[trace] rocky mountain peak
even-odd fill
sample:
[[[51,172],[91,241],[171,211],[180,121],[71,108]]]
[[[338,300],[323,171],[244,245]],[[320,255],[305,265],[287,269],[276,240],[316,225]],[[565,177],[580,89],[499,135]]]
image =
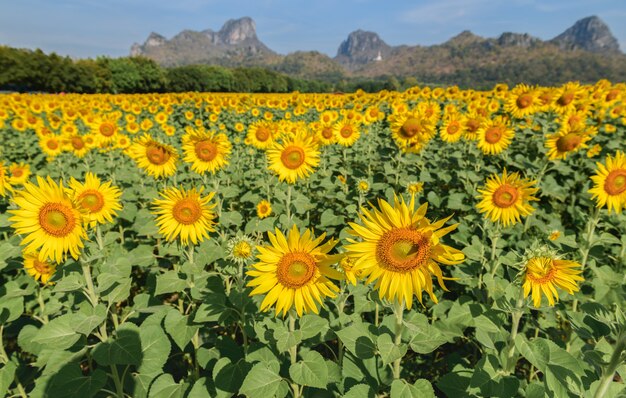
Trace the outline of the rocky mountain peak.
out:
[[[614,53],[620,51],[618,41],[612,34],[608,26],[597,16],[589,16],[578,21],[564,32],[550,41],[556,44],[562,49],[567,50],[575,50],[579,49],[594,52],[607,52]]]
[[[541,39],[532,36],[526,33],[522,34],[518,33],[506,32],[497,37],[497,43],[501,46],[511,47],[509,46],[522,47],[527,48],[537,44],[541,43]]]
[[[346,65],[355,64],[363,64],[384,59],[391,52],[392,48],[379,37],[377,33],[358,29],[350,33],[347,39],[342,42],[339,47],[335,59],[339,62]]]
[[[250,17],[244,17],[239,19],[232,19],[227,21],[217,33],[220,39],[224,44],[231,45],[237,44],[249,39],[254,40],[258,40],[256,33],[256,24]]]

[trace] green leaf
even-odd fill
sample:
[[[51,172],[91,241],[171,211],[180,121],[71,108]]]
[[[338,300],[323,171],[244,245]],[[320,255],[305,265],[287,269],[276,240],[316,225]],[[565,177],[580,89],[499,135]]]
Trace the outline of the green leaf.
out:
[[[348,327],[335,332],[344,344],[345,348],[359,358],[364,359],[370,358],[374,356],[376,352],[376,346],[366,325],[362,323],[354,323]]]
[[[321,214],[320,221],[320,227],[336,226],[340,225],[344,225],[344,217],[340,215],[335,214],[332,209],[327,209]]]
[[[86,336],[89,336],[93,330],[105,321],[106,317],[106,307],[100,303],[96,308],[90,307],[83,312],[78,312],[74,314],[75,319],[74,323],[75,325],[74,327],[75,331]]]
[[[167,293],[182,292],[186,287],[188,283],[184,280],[179,278],[177,271],[166,271],[166,272],[157,276],[156,284],[155,295],[158,295]]]
[[[87,376],[83,375],[79,363],[75,362],[71,362],[62,367],[57,373],[51,376],[45,388],[45,395],[52,397],[61,397],[90,398],[94,396],[103,388],[106,383],[107,377],[106,373],[100,369],[95,370],[91,375]]]
[[[437,387],[444,392],[447,397],[466,397],[470,395],[467,392],[473,372],[471,369],[467,369],[460,365],[454,367],[453,371],[441,377],[437,383]]]
[[[161,327],[157,325],[142,326],[140,329],[139,336],[141,344],[141,350],[142,358],[138,371],[143,374],[151,374],[155,375],[161,372],[169,356],[171,349],[171,344],[167,336]]]
[[[275,371],[277,370],[269,367],[264,363],[258,363],[252,367],[252,368],[245,378],[239,392],[250,397],[274,397],[279,388],[282,377]]]
[[[371,386],[364,384],[358,384],[351,387],[343,396],[343,398],[375,398],[375,393]]]
[[[188,387],[182,380],[181,383],[175,383],[175,382],[171,374],[163,374],[156,378],[153,382],[149,389],[148,394],[148,398],[182,398],[184,395]]]
[[[140,331],[139,327],[131,323],[125,323],[118,328],[114,336],[110,336],[106,341],[98,344],[91,354],[98,364],[105,366],[122,365],[133,365],[140,366],[142,359],[142,347],[139,333]]]
[[[315,351],[309,351],[302,355],[302,360],[290,366],[289,371],[290,376],[293,382],[300,385],[325,389],[328,383],[328,369],[321,354]]]
[[[58,350],[62,350],[70,347],[77,342],[80,336],[75,330],[74,323],[76,318],[71,314],[66,314],[53,319],[42,327],[33,338],[33,342],[37,343],[43,346],[53,347]]]
[[[7,393],[14,379],[15,372],[18,366],[13,362],[7,362],[4,366],[0,371],[0,396],[7,396]]]
[[[0,298],[0,323],[8,323],[13,321],[19,318],[23,314],[24,310],[24,297],[20,296],[16,297],[10,297],[7,296]]]
[[[243,216],[239,212],[235,211],[225,211],[227,212],[222,212],[219,219],[219,223],[225,227],[232,226],[238,227],[242,224],[243,220]]]
[[[423,379],[419,379],[412,385],[404,380],[394,380],[391,386],[391,393],[390,398],[434,398],[435,394],[431,384],[427,380]]]
[[[302,333],[299,329],[291,333],[286,327],[282,326],[276,328],[273,335],[276,340],[276,346],[279,352],[286,352],[292,347],[298,344],[302,341]]]
[[[165,318],[164,323],[165,329],[170,336],[182,351],[187,345],[191,340],[191,339],[200,327],[201,326],[191,324],[189,316],[184,316],[177,310],[173,309],[168,312]]]
[[[299,329],[302,334],[302,339],[304,340],[312,338],[319,334],[323,334],[329,329],[328,321],[318,315],[312,314],[308,314],[300,318]]]
[[[221,358],[215,366],[213,372],[213,378],[216,389],[222,392],[230,393],[229,396],[233,394],[237,393],[245,377],[250,370],[251,366],[242,359],[232,364],[229,358]]]
[[[77,290],[81,289],[84,285],[84,278],[78,272],[73,272],[68,275],[63,276],[60,280],[57,281],[54,287],[53,292],[68,292]]]
[[[400,344],[399,348],[392,340],[392,338],[389,334],[385,333],[377,337],[378,351],[381,357],[383,365],[387,365],[393,363],[397,359],[403,358],[407,351],[407,344]]]
[[[422,314],[417,314],[410,319],[404,322],[412,337],[409,343],[412,350],[421,354],[426,354],[430,353],[448,341],[448,339],[436,328],[431,325],[426,317]]]

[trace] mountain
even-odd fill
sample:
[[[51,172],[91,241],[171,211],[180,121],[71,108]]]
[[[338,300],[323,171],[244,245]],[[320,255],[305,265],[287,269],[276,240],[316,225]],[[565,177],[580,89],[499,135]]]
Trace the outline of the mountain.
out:
[[[227,21],[218,32],[208,29],[200,32],[189,30],[184,30],[169,40],[153,31],[142,45],[135,43],[131,48],[130,56],[144,56],[152,59],[164,66],[173,66],[197,63],[205,63],[225,65],[251,65],[269,62],[277,55],[258,39],[256,32],[256,24],[250,17],[244,17],[239,19]]]
[[[556,44],[563,50],[574,50],[579,49],[594,52],[616,53],[620,51],[618,42],[611,32],[609,28],[601,19],[596,16],[591,16],[578,21],[571,27],[550,41]]]
[[[416,78],[424,82],[473,85],[500,82],[514,83],[523,81],[540,84],[555,84],[568,80],[593,81],[604,78],[616,81],[626,80],[626,56],[621,52],[617,41],[606,24],[595,15],[580,20],[553,39],[544,41],[527,33],[506,32],[495,38],[485,38],[466,30],[441,44],[428,46],[412,45],[389,46],[375,31],[354,30],[339,46],[336,55],[332,58],[315,51],[299,51],[286,55],[277,54],[260,41],[257,35],[254,21],[248,17],[228,21],[217,33],[209,29],[200,32],[184,30],[169,40],[156,33],[151,33],[142,45],[134,44],[130,55],[143,55],[165,66],[174,66],[198,63],[228,66],[260,66],[300,78],[333,81],[347,79],[375,79],[392,76]]]

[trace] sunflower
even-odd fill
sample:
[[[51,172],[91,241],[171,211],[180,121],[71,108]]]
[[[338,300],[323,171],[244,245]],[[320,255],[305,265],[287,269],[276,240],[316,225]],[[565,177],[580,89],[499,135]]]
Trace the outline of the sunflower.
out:
[[[510,91],[505,106],[506,111],[516,118],[522,118],[536,112],[542,104],[539,98],[539,91],[536,89],[523,84],[519,84],[514,89]]]
[[[358,192],[362,194],[363,194],[367,193],[370,189],[370,182],[364,179],[361,179],[357,181],[357,185],[356,187]]]
[[[8,174],[7,175],[7,170],[5,166],[3,161],[0,161],[0,197],[2,197],[6,196],[8,190],[12,189],[11,188],[10,178]]]
[[[228,164],[228,158],[231,152],[232,145],[225,134],[208,132],[203,129],[199,129],[188,133],[182,137],[183,143],[182,148],[185,154],[184,161],[190,163],[192,170],[199,174],[203,174],[208,171],[214,174],[218,170]]]
[[[28,252],[30,253],[24,253],[23,256],[24,261],[23,263],[25,271],[30,275],[37,281],[46,284],[52,276],[53,276],[57,266],[57,264],[48,260],[40,260],[38,253]]]
[[[494,155],[503,152],[510,144],[514,135],[513,131],[508,120],[502,116],[498,116],[493,119],[486,119],[477,132],[479,137],[477,147],[482,150],[484,154]]]
[[[271,215],[272,211],[272,208],[270,202],[266,200],[261,200],[257,205],[256,207],[257,215],[259,219],[263,219]]]
[[[150,175],[156,178],[170,176],[176,173],[176,162],[178,158],[178,154],[172,146],[161,143],[155,140],[148,134],[145,134],[132,144],[129,152],[131,156],[137,163],[139,167],[145,170]]]
[[[70,191],[73,196],[85,215],[84,222],[93,228],[98,224],[103,224],[113,221],[113,216],[117,216],[115,212],[122,209],[119,199],[122,193],[117,187],[111,185],[111,181],[103,183],[95,174],[88,172],[85,177],[84,184],[72,178],[69,185],[71,189]]]
[[[46,180],[41,177],[37,176],[37,185],[28,182],[24,184],[25,191],[17,191],[13,199],[17,206],[16,210],[8,210],[14,215],[9,219],[17,234],[25,235],[21,244],[26,246],[25,251],[27,252],[39,250],[39,260],[51,259],[59,263],[63,262],[69,252],[74,259],[78,259],[83,244],[83,240],[87,238],[83,225],[83,215],[76,203],[67,193],[62,183],[57,184],[49,176]]]
[[[316,239],[312,232],[308,229],[301,233],[295,225],[286,236],[276,228],[276,234],[268,233],[271,245],[257,246],[259,253],[257,257],[259,261],[252,266],[247,275],[254,278],[248,282],[247,286],[254,288],[249,295],[267,294],[261,304],[260,309],[264,312],[275,304],[275,314],[282,312],[283,316],[294,306],[298,317],[310,312],[319,313],[318,303],[323,305],[323,297],[335,297],[339,289],[330,279],[343,279],[342,273],[330,267],[338,262],[340,256],[327,254],[336,245],[337,241],[332,239],[323,244],[325,233]]]
[[[441,139],[445,142],[453,143],[459,141],[464,133],[464,117],[458,113],[449,114],[444,117],[443,123],[439,131]]]
[[[588,191],[596,201],[598,209],[606,205],[609,213],[613,210],[617,213],[622,211],[622,208],[626,208],[626,157],[623,152],[617,151],[614,157],[607,156],[606,165],[598,162],[596,175],[590,177],[595,185]]]
[[[202,192],[202,187],[199,191],[194,188],[190,190],[179,189],[175,188],[169,188],[161,193],[162,199],[157,199],[153,201],[154,208],[153,213],[158,216],[156,222],[159,228],[159,232],[165,236],[169,242],[179,237],[182,245],[188,245],[190,240],[194,245],[208,237],[208,232],[214,232],[215,218],[215,214],[213,211],[216,205],[209,203],[214,196],[214,192],[209,192],[207,196],[201,196]]]
[[[440,239],[456,228],[458,224],[443,227],[451,216],[433,223],[425,217],[427,209],[427,203],[422,204],[416,211],[414,195],[408,204],[396,196],[393,205],[381,199],[378,200],[378,209],[373,206],[371,210],[362,209],[360,217],[363,224],[349,223],[351,229],[347,232],[360,240],[348,239],[350,244],[346,245],[347,255],[354,259],[353,271],[362,271],[363,277],[367,277],[366,283],[376,282],[375,288],[379,290],[380,296],[403,303],[410,309],[412,305],[414,294],[422,303],[422,294],[425,290],[434,302],[438,301],[433,292],[432,274],[436,277],[440,286],[445,290],[444,279],[439,263],[446,265],[460,264],[466,256],[460,251],[441,243]]]
[[[584,93],[584,89],[583,89],[578,82],[568,82],[556,91],[553,98],[553,108],[557,113],[562,114],[574,110],[576,106],[577,102]]]
[[[423,191],[424,182],[412,181],[407,184],[407,191],[412,195],[418,194],[419,193]]]
[[[40,138],[39,144],[45,154],[50,157],[53,158],[61,154],[63,150],[60,136],[52,134]]]
[[[335,136],[332,124],[319,124],[315,129],[317,136],[318,142],[324,145],[330,145],[338,141]]]
[[[278,137],[278,125],[270,121],[263,120],[252,123],[248,129],[248,133],[245,138],[250,142],[251,145],[259,149],[266,149],[271,146]]]
[[[320,153],[312,138],[304,134],[299,133],[284,140],[283,143],[277,143],[267,151],[267,156],[269,165],[268,168],[277,174],[280,181],[286,181],[293,184],[300,178],[304,178],[310,175],[318,165],[320,160]]]
[[[546,297],[551,307],[559,297],[556,286],[572,294],[580,289],[576,282],[585,280],[580,275],[583,271],[579,269],[581,265],[573,261],[557,259],[551,256],[537,256],[529,259],[526,263],[524,270],[524,280],[523,285],[524,297],[527,297],[532,292],[533,305],[537,308],[541,306],[542,292]]]
[[[228,258],[232,260],[238,264],[244,264],[251,260],[254,256],[255,250],[255,245],[253,241],[250,237],[245,235],[241,236],[237,236],[229,240],[227,247]]]
[[[591,139],[590,134],[590,130],[572,130],[567,124],[564,128],[553,134],[546,136],[545,146],[548,151],[547,153],[549,160],[562,160],[566,159],[567,155],[587,147],[586,143]]]
[[[398,147],[404,151],[410,151],[415,152],[423,147],[436,133],[435,125],[432,120],[426,117],[415,110],[414,111],[395,114],[390,118],[391,126],[391,134]]]
[[[357,141],[360,136],[360,128],[359,124],[351,120],[345,118],[333,124],[333,131],[337,143],[345,147],[350,147]]]
[[[22,185],[29,180],[31,173],[30,169],[30,165],[29,165],[22,162],[18,163],[13,163],[9,166],[7,175],[8,177],[9,184],[14,185]],[[0,171],[0,179],[2,178],[1,176],[4,172]]]
[[[64,142],[66,151],[71,152],[78,158],[83,158],[95,145],[96,141],[93,136],[90,136],[95,144],[92,145],[88,144],[84,136],[78,134],[74,134],[65,138]]]
[[[479,189],[481,202],[477,205],[478,210],[494,222],[498,221],[502,223],[506,226],[520,221],[522,216],[529,216],[535,209],[529,203],[530,201],[539,200],[533,196],[539,189],[532,186],[537,182],[521,178],[517,172],[509,173],[504,169],[502,177],[496,174],[492,174],[487,180],[484,189]]]
[[[116,117],[112,115],[108,115],[98,118],[92,125],[92,132],[97,138],[100,144],[104,144],[107,145],[116,142],[116,135],[119,129],[118,126],[118,121]]]
[[[362,270],[356,271],[355,272],[354,267],[355,259],[348,256],[343,256],[339,263],[340,267],[344,274],[344,279],[350,283],[356,286],[357,282],[357,277],[359,280],[362,276]]]

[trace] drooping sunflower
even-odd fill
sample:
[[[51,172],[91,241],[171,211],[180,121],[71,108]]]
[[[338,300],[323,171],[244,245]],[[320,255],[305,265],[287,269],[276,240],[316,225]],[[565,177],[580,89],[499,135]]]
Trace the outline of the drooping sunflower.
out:
[[[14,215],[9,218],[17,234],[26,235],[20,244],[25,245],[25,252],[33,252],[39,250],[39,260],[51,259],[59,263],[63,262],[69,252],[74,259],[78,259],[83,244],[83,240],[87,238],[83,225],[83,216],[76,202],[69,196],[61,182],[58,184],[49,177],[45,180],[37,175],[37,185],[26,182],[23,191],[17,191],[13,199],[18,208],[8,211]]]
[[[110,181],[102,183],[100,179],[95,174],[88,172],[85,177],[84,184],[72,178],[69,185],[71,194],[84,213],[84,222],[93,228],[98,224],[104,224],[108,222],[112,222],[113,218],[122,207],[119,199],[122,193],[116,186],[112,186]]]
[[[590,130],[574,130],[567,125],[560,130],[553,134],[546,136],[545,146],[548,151],[547,153],[549,160],[562,160],[566,159],[567,155],[587,147],[586,143],[591,139]]]
[[[456,228],[458,224],[444,227],[450,216],[432,223],[426,216],[427,202],[416,209],[414,195],[408,203],[396,196],[393,205],[381,199],[378,200],[378,209],[372,205],[372,210],[362,209],[360,217],[362,224],[349,223],[351,229],[349,233],[357,239],[347,239],[351,243],[346,245],[347,255],[354,259],[353,271],[361,271],[363,276],[367,278],[366,283],[376,282],[375,288],[379,290],[380,296],[403,303],[410,309],[412,305],[414,294],[422,303],[422,294],[425,290],[434,302],[438,301],[433,291],[432,275],[436,277],[441,288],[445,289],[444,278],[440,264],[452,265],[461,263],[465,258],[463,252],[441,243],[441,238]]]
[[[213,210],[217,204],[209,203],[214,196],[214,192],[209,192],[206,196],[202,196],[202,187],[199,191],[194,188],[189,190],[180,189],[173,187],[167,189],[160,194],[163,199],[157,199],[153,201],[153,214],[157,215],[156,222],[159,228],[159,232],[169,241],[179,238],[183,245],[188,245],[190,240],[194,245],[209,237],[207,232],[215,232],[214,228],[216,215]]]
[[[301,233],[295,225],[286,236],[276,228],[276,234],[268,233],[271,245],[257,246],[258,254],[258,262],[252,265],[247,275],[254,278],[248,282],[247,286],[254,287],[250,295],[266,294],[259,309],[266,311],[275,304],[275,311],[277,315],[282,312],[283,316],[294,306],[299,317],[308,312],[319,313],[318,303],[323,306],[323,297],[335,297],[339,289],[330,279],[342,279],[342,274],[330,266],[339,261],[339,256],[327,254],[338,242],[332,238],[323,244],[325,233],[316,239],[312,232],[308,229]]]
[[[271,146],[278,137],[279,133],[277,124],[273,122],[265,120],[261,120],[251,124],[248,129],[248,133],[246,136],[246,140],[248,140],[251,145],[259,149],[266,149]]]
[[[597,208],[600,208],[606,205],[609,213],[613,210],[617,213],[621,212],[623,208],[626,208],[626,157],[623,152],[617,151],[614,157],[609,155],[606,159],[606,165],[599,162],[596,163],[597,167],[596,175],[590,177],[595,185],[588,191],[596,201]]]
[[[528,202],[538,200],[534,195],[539,189],[535,187],[536,181],[531,181],[527,179],[522,179],[517,172],[509,173],[504,169],[502,176],[493,173],[487,180],[484,189],[478,189],[480,201],[477,206],[478,210],[494,222],[500,222],[506,226],[521,221],[521,217],[530,215],[535,209]]]
[[[345,147],[349,147],[353,145],[359,138],[361,134],[360,131],[360,125],[354,121],[349,119],[344,118],[333,125],[333,130],[335,137],[337,143]]]
[[[148,134],[145,134],[133,143],[129,149],[130,156],[136,161],[138,166],[146,171],[150,175],[156,178],[164,177],[173,175],[176,171],[176,162],[178,158],[178,154],[172,146],[161,143],[155,140]]]
[[[551,307],[559,297],[556,287],[561,288],[571,294],[579,290],[577,282],[585,280],[581,275],[580,264],[573,261],[559,259],[551,256],[540,256],[530,258],[526,263],[524,270],[524,276],[523,289],[525,298],[532,293],[533,304],[537,308],[541,306],[542,294],[545,295]]]
[[[48,260],[39,260],[39,253],[32,253],[24,253],[23,256],[24,261],[23,263],[25,271],[30,275],[37,281],[46,284],[52,276],[53,276],[57,266],[57,264]]]
[[[501,116],[498,116],[493,119],[486,119],[479,130],[477,132],[479,137],[477,147],[482,150],[484,154],[494,155],[503,152],[510,144],[514,136],[513,130],[510,126],[509,120]]]
[[[268,168],[277,174],[280,181],[286,181],[292,184],[298,180],[306,177],[310,175],[318,165],[320,160],[320,154],[319,150],[313,141],[313,138],[304,134],[300,133],[287,138],[281,143],[277,143],[267,150]]]
[[[272,212],[272,208],[270,202],[266,200],[262,200],[256,205],[257,215],[259,219],[263,219],[269,216]]]
[[[190,163],[192,170],[199,174],[203,174],[208,171],[214,174],[218,170],[228,164],[228,158],[232,149],[232,145],[225,134],[221,133],[217,134],[200,129],[184,134],[182,148],[185,154],[184,161]]]

